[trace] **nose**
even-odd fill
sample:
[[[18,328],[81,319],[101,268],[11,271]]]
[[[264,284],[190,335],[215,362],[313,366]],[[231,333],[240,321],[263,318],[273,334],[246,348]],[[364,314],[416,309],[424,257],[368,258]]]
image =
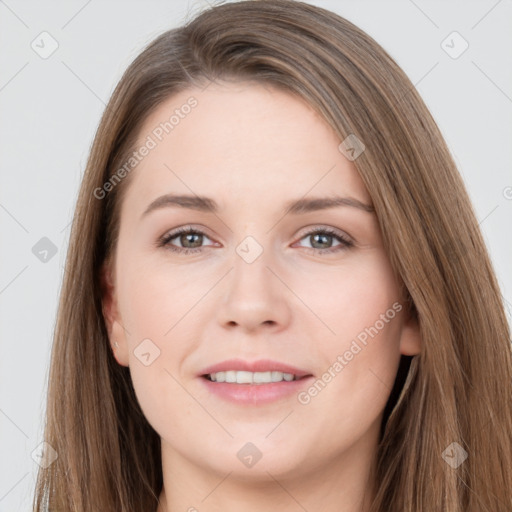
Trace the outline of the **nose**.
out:
[[[261,329],[270,329],[278,331],[286,328],[291,318],[289,301],[291,293],[281,279],[277,277],[279,273],[268,254],[268,250],[263,252],[254,262],[249,263],[239,256],[235,256],[233,262],[233,268],[225,278],[223,294],[217,313],[220,324],[224,327],[232,329],[237,327],[247,332],[251,332]]]

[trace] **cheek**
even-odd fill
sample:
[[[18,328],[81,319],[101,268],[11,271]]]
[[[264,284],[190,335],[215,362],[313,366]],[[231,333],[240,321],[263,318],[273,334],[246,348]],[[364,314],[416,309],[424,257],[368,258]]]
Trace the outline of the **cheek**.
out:
[[[182,363],[194,348],[193,340],[199,338],[183,331],[194,319],[189,316],[197,299],[192,286],[187,286],[187,275],[183,272],[167,272],[133,258],[120,258],[118,264],[118,293],[121,316],[125,329],[128,345],[129,366],[134,388],[140,404],[148,420],[156,427],[155,421],[166,423],[171,419],[176,408],[185,414],[190,406],[178,383],[182,381]],[[172,407],[161,407],[164,401]]]
[[[332,403],[343,404],[343,408],[334,413],[338,420],[345,422],[347,417],[372,420],[382,410],[392,389],[400,359],[400,338],[403,306],[399,301],[399,290],[388,261],[382,253],[375,253],[356,265],[339,269],[326,275],[317,275],[316,279],[308,281],[300,293],[308,297],[308,304],[323,322],[325,327],[316,318],[315,327],[321,329],[322,335],[316,334],[317,343],[315,349],[319,360],[323,362],[324,373],[320,376],[321,382],[304,397],[305,402],[310,398],[320,406],[328,407]],[[323,289],[325,293],[318,293]]]
[[[194,403],[180,384],[184,381],[184,362],[195,347],[193,340],[200,338],[184,331],[190,322],[194,323],[194,319],[189,317],[191,309],[195,302],[193,290],[186,286],[186,277],[173,276],[160,274],[157,269],[142,265],[138,268],[125,269],[125,279],[119,288],[122,299],[122,315],[125,322],[129,351],[129,367],[135,393],[145,417],[160,436],[181,430],[175,425],[178,416],[183,420],[191,415],[194,410]]]
[[[121,310],[129,331],[130,327],[138,338],[132,338],[132,343],[137,343],[140,336],[153,339],[160,347],[172,340],[176,344],[175,332],[193,320],[190,315],[198,302],[207,291],[207,287],[201,279],[190,271],[181,269],[177,266],[169,268],[154,266],[142,260],[140,264],[133,263],[124,267],[119,297],[122,305]]]
[[[313,271],[305,269],[288,278],[299,297],[304,297],[307,305],[313,314],[308,316],[310,324],[315,323],[316,327],[324,332],[322,345],[328,348],[330,352],[341,348],[359,335],[364,339],[366,330],[376,326],[379,331],[387,327],[384,337],[390,339],[397,338],[397,326],[399,321],[391,322],[402,308],[399,302],[399,289],[387,257],[382,250],[371,250],[361,256],[357,255],[343,262],[337,268],[331,267]]]

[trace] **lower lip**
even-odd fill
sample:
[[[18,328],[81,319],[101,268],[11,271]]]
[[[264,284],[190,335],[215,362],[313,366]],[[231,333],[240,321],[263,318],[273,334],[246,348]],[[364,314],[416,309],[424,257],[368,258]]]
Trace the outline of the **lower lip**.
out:
[[[275,382],[266,384],[241,384],[211,381],[204,377],[199,377],[210,392],[224,399],[237,404],[252,405],[257,405],[270,403],[282,399],[290,397],[290,395],[296,394],[311,382],[313,375],[296,380]]]

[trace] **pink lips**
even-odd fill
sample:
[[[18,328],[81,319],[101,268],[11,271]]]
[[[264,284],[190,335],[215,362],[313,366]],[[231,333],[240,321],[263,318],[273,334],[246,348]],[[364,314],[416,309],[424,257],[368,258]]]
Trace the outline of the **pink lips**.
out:
[[[201,381],[212,394],[237,405],[261,405],[296,396],[301,389],[309,385],[314,377],[308,372],[286,364],[270,360],[261,360],[250,362],[238,359],[231,359],[205,368],[199,375]],[[211,381],[205,376],[209,374],[227,370],[258,372],[275,371],[294,374],[298,380],[276,382],[261,384],[243,384]]]

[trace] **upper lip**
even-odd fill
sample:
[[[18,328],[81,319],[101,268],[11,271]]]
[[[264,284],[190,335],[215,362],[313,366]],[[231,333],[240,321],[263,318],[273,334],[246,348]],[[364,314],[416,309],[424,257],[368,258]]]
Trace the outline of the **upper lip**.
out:
[[[229,359],[203,369],[200,374],[201,376],[219,372],[232,370],[237,371],[262,372],[275,371],[292,374],[299,378],[311,375],[313,375],[309,372],[298,368],[285,363],[268,359],[263,359],[252,361],[247,361],[240,359]]]

